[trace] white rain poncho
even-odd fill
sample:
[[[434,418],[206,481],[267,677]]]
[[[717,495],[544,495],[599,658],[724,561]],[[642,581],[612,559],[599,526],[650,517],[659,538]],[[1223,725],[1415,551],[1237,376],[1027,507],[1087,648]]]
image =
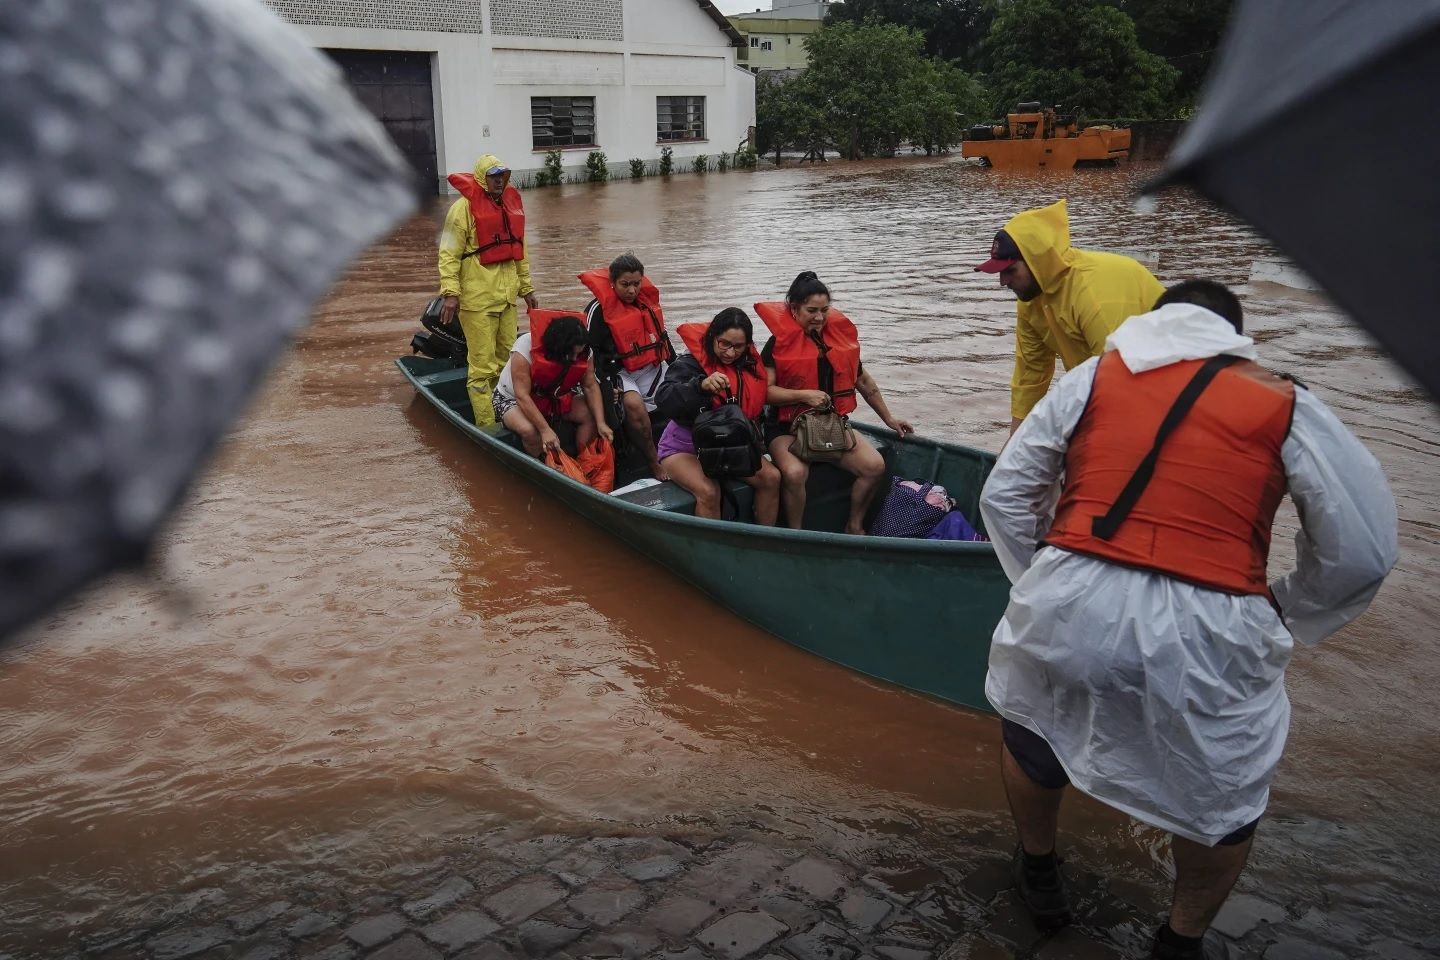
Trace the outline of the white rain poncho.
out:
[[[993,636],[986,695],[1001,715],[1045,737],[1077,788],[1145,822],[1210,845],[1262,814],[1287,735],[1289,706],[1282,679],[1295,640],[1317,643],[1364,611],[1397,557],[1397,521],[1393,498],[1377,461],[1309,390],[1297,388],[1293,424],[1281,451],[1289,489],[1303,523],[1296,540],[1297,568],[1271,585],[1285,621],[1262,595],[1236,596],[1052,547],[1036,548],[1050,525],[1067,446],[1089,398],[1098,361],[1095,357],[1066,375],[1023,423],[1000,457],[981,495],[984,521],[1013,588],[1006,614]],[[1221,353],[1255,358],[1254,344],[1217,315],[1194,305],[1176,304],[1130,319],[1106,340],[1133,373]]]

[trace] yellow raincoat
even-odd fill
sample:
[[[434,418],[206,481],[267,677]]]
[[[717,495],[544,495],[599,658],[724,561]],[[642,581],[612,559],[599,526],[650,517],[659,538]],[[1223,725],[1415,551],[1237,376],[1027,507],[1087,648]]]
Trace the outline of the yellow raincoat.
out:
[[[1059,356],[1067,371],[1103,352],[1106,337],[1131,316],[1150,312],[1165,289],[1141,263],[1120,255],[1079,250],[1071,247],[1065,199],[1049,206],[1016,214],[1004,227],[1043,290],[1034,300],[1017,304],[1016,353],[1012,385],[1012,417],[1022,420],[1047,392],[1054,373],[1055,356]]]
[[[467,388],[476,424],[493,423],[492,392],[517,335],[516,299],[534,293],[528,262],[528,240],[525,244],[525,257],[484,265],[476,255],[461,260],[464,253],[476,248],[475,224],[468,201],[463,195],[449,207],[437,252],[441,295],[459,297],[458,319],[466,335],[468,350]],[[473,167],[476,178],[483,184],[486,170],[503,164],[495,155],[482,155]]]

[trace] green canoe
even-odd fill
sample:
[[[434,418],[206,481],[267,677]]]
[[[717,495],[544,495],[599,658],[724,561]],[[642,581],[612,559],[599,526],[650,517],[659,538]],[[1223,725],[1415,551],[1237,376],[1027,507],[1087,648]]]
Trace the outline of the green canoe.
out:
[[[395,361],[404,374],[447,420],[545,492],[683,578],[749,622],[790,643],[865,674],[968,707],[990,710],[983,691],[990,637],[1005,608],[1010,587],[990,544],[844,535],[840,533],[847,513],[849,474],[824,464],[812,468],[804,531],[693,517],[694,498],[670,482],[608,496],[575,482],[526,455],[503,426],[474,426],[465,387],[466,370],[441,360],[412,355]],[[891,432],[856,423],[886,458],[891,474],[943,483],[968,518],[977,520],[979,491],[995,457],[979,450],[913,437],[898,439]],[[732,485],[743,515],[748,515],[750,488],[738,482]],[[617,468],[617,490],[639,478],[643,470]]]

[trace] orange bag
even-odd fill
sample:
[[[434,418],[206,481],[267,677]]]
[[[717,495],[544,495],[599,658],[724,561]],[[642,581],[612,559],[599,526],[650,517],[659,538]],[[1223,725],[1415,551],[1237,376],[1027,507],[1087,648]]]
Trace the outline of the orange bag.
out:
[[[615,470],[614,463],[614,453],[612,445],[602,437],[597,436],[585,447],[579,451],[578,464],[585,474],[587,483],[599,492],[608,494],[613,491]]]
[[[582,484],[589,484],[584,471],[580,466],[577,461],[562,450],[549,450],[545,454],[546,463],[554,469]]]

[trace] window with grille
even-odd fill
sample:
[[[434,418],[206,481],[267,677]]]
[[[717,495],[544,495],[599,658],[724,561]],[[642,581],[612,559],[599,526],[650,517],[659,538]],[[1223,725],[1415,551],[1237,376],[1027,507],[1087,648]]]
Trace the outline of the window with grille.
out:
[[[534,149],[546,149],[560,147],[596,145],[595,136],[594,97],[531,97],[532,143]]]
[[[768,51],[773,49],[773,44],[771,40],[766,40],[761,42],[760,49],[763,51]]]
[[[657,141],[705,140],[705,96],[661,96],[657,98]]]

